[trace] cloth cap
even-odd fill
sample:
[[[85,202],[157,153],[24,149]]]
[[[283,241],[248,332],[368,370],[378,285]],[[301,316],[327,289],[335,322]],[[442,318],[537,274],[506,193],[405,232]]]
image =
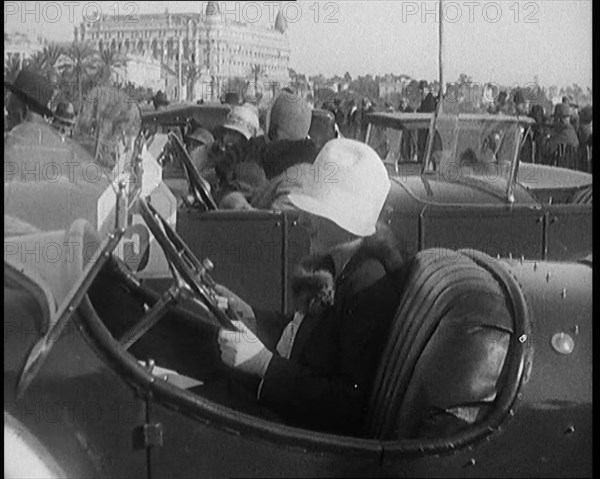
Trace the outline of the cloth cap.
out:
[[[569,117],[570,115],[570,109],[568,105],[564,103],[560,103],[555,106],[554,115],[556,117],[560,118]]]
[[[258,117],[254,110],[249,108],[246,106],[234,106],[228,115],[223,127],[223,128],[232,130],[241,133],[247,140],[256,135],[259,123]]]
[[[186,135],[186,139],[193,140],[201,143],[205,145],[213,144],[214,138],[212,134],[207,130],[203,128],[196,128],[194,131]]]
[[[37,108],[43,115],[51,116],[52,113],[48,106],[54,95],[55,90],[55,86],[42,75],[30,70],[21,70],[14,82],[5,82],[5,86],[12,92],[16,94],[20,99],[28,105]]]
[[[385,166],[375,151],[367,145],[359,141],[347,139],[335,139],[326,143],[314,162],[313,169],[319,172],[318,177],[314,175],[306,175],[300,178],[300,187],[297,192],[289,193],[289,201],[303,211],[329,219],[345,230],[357,236],[363,237],[375,234],[375,227],[391,186]]]
[[[286,139],[295,141],[305,139],[309,132],[312,116],[311,109],[302,97],[292,92],[284,91],[276,99],[270,111],[268,135],[271,140],[280,139]]]

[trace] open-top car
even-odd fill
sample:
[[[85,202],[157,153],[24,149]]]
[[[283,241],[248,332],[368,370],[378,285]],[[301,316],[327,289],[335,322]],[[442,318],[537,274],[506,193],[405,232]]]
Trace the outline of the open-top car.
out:
[[[392,186],[379,220],[390,226],[406,251],[413,253],[430,248],[443,247],[453,249],[472,248],[496,257],[559,261],[574,260],[587,256],[592,250],[592,177],[587,173],[519,162],[519,150],[531,123],[531,119],[491,115],[439,115],[432,143],[429,161],[425,162],[429,128],[433,119],[432,114],[373,113],[371,117],[367,140],[387,166]],[[265,210],[243,211],[217,210],[179,139],[171,134],[167,150],[182,167],[179,181],[188,183],[191,201],[178,201],[175,229],[199,258],[212,257],[215,265],[213,275],[219,281],[231,285],[252,301],[267,301],[268,306],[289,310],[290,276],[296,263],[309,251],[306,231],[298,224],[296,212]],[[316,181],[335,181],[335,164],[324,171],[310,170]],[[297,169],[289,174],[300,180]],[[277,282],[267,278],[279,277]]]
[[[197,257],[153,205],[146,192],[121,184],[117,188],[112,225],[102,233],[83,218],[58,231],[17,228],[5,240],[4,312],[5,342],[5,477],[87,477],[374,476],[395,477],[518,476],[575,477],[591,475],[592,449],[592,324],[591,257],[578,262],[499,260],[473,250],[425,249],[411,259],[407,277],[370,392],[359,435],[347,436],[289,426],[243,394],[244,377],[223,365],[216,342],[216,329],[231,327],[230,317],[219,308],[208,262]],[[140,215],[168,264],[171,285],[162,296],[147,287],[120,257],[119,241],[132,233],[126,212]],[[256,216],[237,219],[236,237],[245,245],[261,231],[268,238],[269,213],[255,212]],[[262,281],[270,271],[273,284],[283,277],[265,258],[253,262],[254,275],[238,271],[242,283]],[[281,304],[280,291],[264,288],[262,306]],[[36,249],[58,251],[59,255],[30,255]],[[28,215],[24,212],[4,222],[11,224]],[[218,253],[205,251],[214,262],[219,265]],[[203,231],[203,221],[196,222],[197,233]],[[34,199],[22,209],[36,208]]]

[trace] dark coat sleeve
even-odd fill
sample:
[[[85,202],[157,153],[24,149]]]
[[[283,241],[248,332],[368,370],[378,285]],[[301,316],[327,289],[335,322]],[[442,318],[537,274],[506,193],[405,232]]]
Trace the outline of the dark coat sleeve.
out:
[[[385,343],[386,333],[398,302],[394,281],[384,273],[383,266],[378,262],[370,261],[347,278],[344,287],[336,289],[336,315],[327,326],[317,327],[311,336],[298,362],[287,360],[275,355],[268,368],[263,383],[260,400],[287,420],[290,424],[338,433],[353,434],[360,433],[365,412],[365,406],[381,352]]]

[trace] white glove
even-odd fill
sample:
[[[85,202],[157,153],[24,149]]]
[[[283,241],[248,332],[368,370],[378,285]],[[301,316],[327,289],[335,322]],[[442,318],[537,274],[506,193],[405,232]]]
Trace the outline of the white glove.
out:
[[[241,321],[234,321],[233,324],[239,331],[229,331],[221,329],[218,334],[218,341],[221,352],[221,358],[225,364],[231,367],[257,376],[263,378],[273,355],[262,343],[251,330],[246,327]]]

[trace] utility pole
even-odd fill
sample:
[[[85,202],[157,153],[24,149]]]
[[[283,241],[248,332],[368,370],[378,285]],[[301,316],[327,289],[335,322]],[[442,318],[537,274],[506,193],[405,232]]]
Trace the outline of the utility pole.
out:
[[[177,98],[178,96],[178,102],[181,102],[182,94],[182,66],[183,46],[181,33],[178,39],[178,93]]]

